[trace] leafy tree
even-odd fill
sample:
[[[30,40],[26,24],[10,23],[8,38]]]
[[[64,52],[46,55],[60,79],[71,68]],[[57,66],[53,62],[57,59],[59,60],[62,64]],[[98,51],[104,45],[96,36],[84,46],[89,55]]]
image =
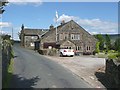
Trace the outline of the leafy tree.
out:
[[[114,45],[115,46],[115,50],[120,52],[120,38],[117,38]]]
[[[12,36],[8,35],[2,35],[2,39],[5,40],[10,40],[10,37]]]
[[[4,6],[6,6],[8,2],[7,0],[1,0],[3,1],[0,0],[0,14],[4,14],[2,13],[6,10],[4,10]]]
[[[98,39],[99,43],[99,48],[100,50],[104,50],[104,43],[105,41],[102,35],[100,34],[95,35],[95,38]]]
[[[97,42],[96,44],[95,51],[97,53],[101,52],[100,51],[99,47],[100,43],[101,42]]]
[[[106,50],[107,51],[111,49],[111,42],[110,37],[107,33],[105,36],[105,38]]]

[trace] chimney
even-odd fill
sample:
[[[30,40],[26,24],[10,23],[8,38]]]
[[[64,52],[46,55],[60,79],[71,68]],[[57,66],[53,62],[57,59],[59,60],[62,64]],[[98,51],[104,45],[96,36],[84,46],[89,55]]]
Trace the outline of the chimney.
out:
[[[62,20],[61,23],[61,25],[64,25],[65,24],[65,20]]]
[[[54,29],[54,26],[51,24],[49,28],[50,30]]]
[[[23,23],[21,29],[24,30],[24,25]]]

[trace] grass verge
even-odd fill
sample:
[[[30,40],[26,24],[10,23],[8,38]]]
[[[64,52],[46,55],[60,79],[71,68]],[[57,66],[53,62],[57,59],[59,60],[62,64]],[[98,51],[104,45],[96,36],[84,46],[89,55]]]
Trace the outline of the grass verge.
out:
[[[8,65],[8,71],[7,69],[8,72],[6,76],[6,78],[3,82],[3,88],[9,88],[10,81],[12,77],[13,69],[14,62],[12,57],[9,67]]]

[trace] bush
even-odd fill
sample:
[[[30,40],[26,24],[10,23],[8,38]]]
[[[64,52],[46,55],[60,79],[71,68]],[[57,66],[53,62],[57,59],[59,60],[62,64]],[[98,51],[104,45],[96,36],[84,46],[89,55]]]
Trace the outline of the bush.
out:
[[[56,55],[57,51],[55,48],[52,48],[52,49],[48,51],[48,55],[52,56]]]
[[[109,50],[108,53],[115,53],[115,50]]]
[[[94,49],[93,54],[94,55],[97,53]]]
[[[120,53],[115,54],[117,53],[112,53],[114,54],[109,54],[108,57],[108,59],[114,59],[119,62],[120,62]]]
[[[108,55],[108,58],[111,59],[116,59],[116,57],[117,59],[116,54],[112,54]]]
[[[38,50],[38,53],[42,55],[47,55],[47,50]]]

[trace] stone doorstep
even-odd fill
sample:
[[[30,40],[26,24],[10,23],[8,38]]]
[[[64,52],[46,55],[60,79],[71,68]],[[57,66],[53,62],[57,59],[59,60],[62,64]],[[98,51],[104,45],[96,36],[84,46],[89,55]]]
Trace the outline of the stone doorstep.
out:
[[[50,60],[52,60],[58,63],[57,63],[70,70],[71,71],[76,75],[79,76],[80,78],[87,82],[87,83],[90,84],[93,88],[106,88],[101,84],[101,82],[98,81],[98,79],[96,77],[93,72],[96,72],[97,70],[96,71],[92,71],[92,73],[85,73],[84,70],[82,70],[83,72],[81,73],[81,69],[78,68],[77,69],[74,66],[77,66],[77,65],[74,65],[75,63],[70,65],[74,65],[74,66],[69,66],[69,65],[67,65],[68,63],[64,62],[64,61],[60,61],[57,57],[45,56],[46,58],[49,58]],[[100,71],[100,68],[97,69]],[[56,59],[58,59],[56,60]],[[69,64],[70,64],[70,63]],[[81,68],[81,67],[80,67]],[[103,71],[103,70],[102,71]],[[83,74],[82,74],[83,73]]]

